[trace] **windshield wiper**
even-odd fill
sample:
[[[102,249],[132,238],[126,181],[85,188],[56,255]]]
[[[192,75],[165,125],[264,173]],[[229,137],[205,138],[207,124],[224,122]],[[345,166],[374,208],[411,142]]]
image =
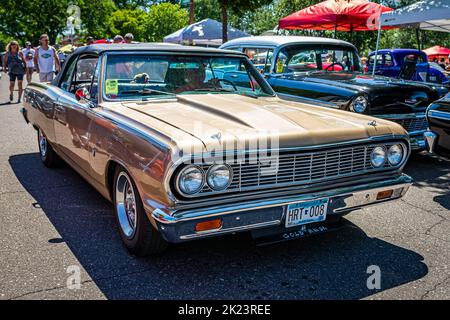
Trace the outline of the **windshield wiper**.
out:
[[[236,91],[232,91],[222,88],[200,88],[198,89],[193,90],[195,91],[202,92],[200,91],[209,92],[225,92],[232,93]]]
[[[160,94],[164,95],[175,96],[175,94],[167,92],[151,89],[145,88],[141,90],[132,90],[124,91],[120,92],[120,95],[127,94],[137,94],[145,96],[147,95]]]

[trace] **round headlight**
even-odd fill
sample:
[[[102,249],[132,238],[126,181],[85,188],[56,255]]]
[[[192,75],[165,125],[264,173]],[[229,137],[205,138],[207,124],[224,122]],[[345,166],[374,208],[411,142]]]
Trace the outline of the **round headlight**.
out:
[[[204,173],[202,169],[196,166],[188,166],[181,171],[178,176],[178,184],[179,188],[183,193],[190,194],[194,194],[200,191],[204,184]]]
[[[368,104],[368,100],[363,96],[358,96],[352,101],[351,106],[352,110],[358,113],[363,113],[367,108]]]
[[[403,158],[403,148],[400,146],[402,145],[394,144],[389,148],[387,157],[390,164],[394,166],[399,165]]]
[[[378,168],[384,165],[386,161],[386,151],[384,147],[381,147],[379,146],[374,148],[371,154],[371,162],[374,167]]]
[[[231,183],[232,175],[232,170],[229,166],[221,164],[222,165],[215,165],[211,167],[208,171],[207,176],[207,182],[210,187],[214,190],[218,190],[217,191],[226,189],[230,184]]]

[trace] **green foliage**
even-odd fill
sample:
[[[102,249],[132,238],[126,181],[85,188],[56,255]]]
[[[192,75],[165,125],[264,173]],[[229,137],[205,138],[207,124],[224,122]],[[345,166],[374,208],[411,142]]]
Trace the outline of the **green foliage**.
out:
[[[217,0],[196,0],[195,3],[195,21],[199,21],[203,20],[207,18],[213,19],[219,21],[221,20],[221,11],[219,6]]]
[[[147,41],[156,42],[162,41],[164,36],[168,35],[188,25],[189,20],[189,16],[188,12],[177,4],[165,3],[161,3],[150,7],[145,25],[145,37]]]
[[[4,51],[8,43],[12,40],[13,40],[13,38],[0,33],[0,52]]]
[[[127,33],[132,33],[136,41],[146,39],[146,31],[147,13],[141,9],[119,9],[112,14],[112,27],[110,31],[110,38],[117,34],[125,35]]]
[[[47,33],[51,41],[55,41],[57,35],[65,29],[67,16],[66,11],[70,0],[30,0],[26,1],[2,0],[2,8],[0,12],[0,32],[16,39],[23,43],[27,39],[37,44],[39,37],[42,33]]]
[[[73,3],[80,7],[81,13],[82,30],[81,34],[92,36],[95,38],[102,38],[113,28],[113,24],[112,17],[114,13],[117,9],[113,1],[114,0],[98,0],[94,1],[88,0],[77,0]]]

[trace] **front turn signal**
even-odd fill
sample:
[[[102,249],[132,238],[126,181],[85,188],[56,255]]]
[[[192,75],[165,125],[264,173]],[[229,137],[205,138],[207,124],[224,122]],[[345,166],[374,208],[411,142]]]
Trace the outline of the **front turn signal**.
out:
[[[195,231],[198,232],[206,231],[211,230],[220,229],[222,225],[222,220],[220,219],[214,219],[216,220],[212,220],[200,222],[195,225]]]
[[[377,194],[377,200],[382,200],[387,199],[391,197],[393,193],[393,190],[384,190],[386,191],[382,191]]]

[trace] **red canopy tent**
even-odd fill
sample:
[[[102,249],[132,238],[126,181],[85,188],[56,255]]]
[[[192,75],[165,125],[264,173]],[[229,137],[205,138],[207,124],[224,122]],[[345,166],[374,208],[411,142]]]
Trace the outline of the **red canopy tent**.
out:
[[[394,10],[382,5],[364,0],[327,0],[318,4],[308,7],[279,20],[279,29],[300,29],[323,30],[346,31],[358,31],[377,30],[377,20],[381,12],[382,13]]]
[[[450,49],[444,47],[438,46],[434,46],[427,49],[423,50],[427,55],[429,60],[431,61],[435,58],[439,59],[442,58],[446,58],[446,61],[450,53]]]

